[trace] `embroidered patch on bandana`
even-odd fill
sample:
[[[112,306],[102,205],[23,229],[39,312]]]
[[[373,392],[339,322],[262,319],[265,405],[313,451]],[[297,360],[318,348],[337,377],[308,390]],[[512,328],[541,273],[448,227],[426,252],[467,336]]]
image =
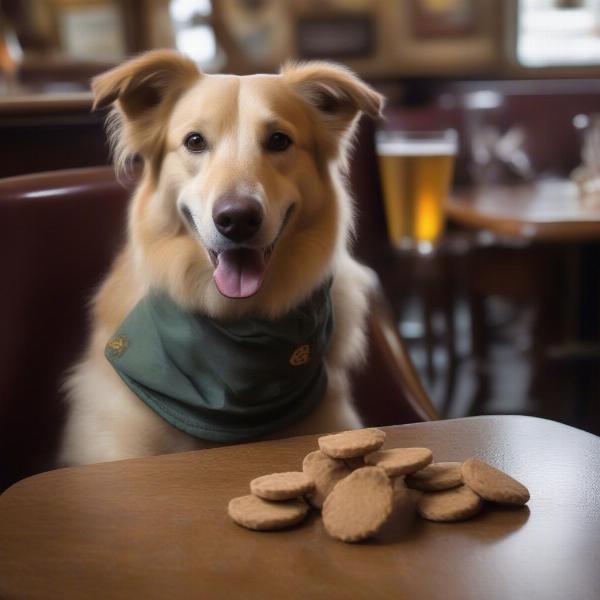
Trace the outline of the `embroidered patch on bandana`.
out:
[[[290,358],[290,364],[293,366],[300,366],[305,364],[311,360],[311,350],[310,345],[306,344],[295,349]]]
[[[126,351],[128,347],[128,337],[121,335],[112,338],[108,343],[106,347],[106,351],[108,355],[112,357],[117,358],[123,355]]]

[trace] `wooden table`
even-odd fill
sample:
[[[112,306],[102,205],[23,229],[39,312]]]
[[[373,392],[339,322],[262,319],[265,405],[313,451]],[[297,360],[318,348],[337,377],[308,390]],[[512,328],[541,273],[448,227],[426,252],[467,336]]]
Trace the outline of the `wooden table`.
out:
[[[467,227],[487,230],[499,235],[515,237],[547,242],[564,241],[581,241],[600,240],[600,209],[586,209],[581,206],[575,184],[566,180],[549,180],[531,184],[475,187],[457,191],[446,202],[446,213],[449,219]]]
[[[315,436],[103,464],[45,473],[19,482],[0,496],[0,598],[130,598],[320,598],[497,599],[591,600],[600,597],[600,438],[563,425],[531,417],[493,416],[416,424],[386,428],[388,447],[423,445],[432,448],[436,460],[462,460],[474,454],[508,471],[528,485],[532,495],[528,508],[512,510],[489,509],[471,522],[438,524],[415,519],[408,504],[378,540],[351,546],[328,538],[316,513],[301,527],[284,532],[260,533],[239,528],[225,515],[228,499],[248,492],[249,479],[269,472],[299,468],[303,456],[317,446]]]
[[[499,236],[506,236],[536,243],[547,251],[550,245],[563,244],[567,269],[557,305],[545,310],[559,314],[566,323],[567,346],[554,348],[552,353],[563,358],[589,360],[600,355],[597,343],[599,290],[596,284],[600,272],[598,264],[600,233],[600,208],[592,209],[582,207],[576,185],[568,179],[552,179],[531,184],[475,187],[455,192],[446,203],[446,214],[450,220],[470,228],[488,231]],[[555,291],[549,288],[543,291],[545,302],[551,302]],[[578,397],[587,395],[584,390],[577,388],[574,394]],[[552,258],[548,255],[545,259],[547,265]]]

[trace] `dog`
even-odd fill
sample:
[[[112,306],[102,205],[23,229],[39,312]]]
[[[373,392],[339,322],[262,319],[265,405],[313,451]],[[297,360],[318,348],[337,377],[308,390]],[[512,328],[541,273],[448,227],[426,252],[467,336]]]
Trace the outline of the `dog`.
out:
[[[107,123],[116,169],[123,172],[133,156],[143,159],[143,172],[129,206],[127,240],[91,303],[91,336],[84,355],[68,374],[66,382],[67,417],[59,457],[60,465],[77,465],[218,446],[222,444],[358,428],[362,425],[349,399],[348,372],[365,358],[365,320],[373,274],[352,258],[353,207],[345,182],[353,137],[360,114],[380,117],[385,99],[345,67],[325,62],[289,63],[278,73],[246,76],[202,74],[193,61],[174,51],[158,50],[143,54],[92,79],[95,108],[112,107]]]

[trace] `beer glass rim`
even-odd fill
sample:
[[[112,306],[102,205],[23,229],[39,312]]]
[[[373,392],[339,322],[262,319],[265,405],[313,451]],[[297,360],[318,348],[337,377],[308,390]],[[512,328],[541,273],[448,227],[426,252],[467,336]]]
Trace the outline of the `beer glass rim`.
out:
[[[457,130],[450,128],[445,129],[419,130],[390,129],[380,130],[375,134],[378,141],[401,140],[405,140],[409,141],[416,140],[424,140],[431,141],[436,140],[456,143],[458,140]]]
[[[405,149],[410,148],[413,143],[417,149],[426,150],[426,146],[430,146],[429,150],[437,149],[441,149],[444,154],[456,155],[458,151],[458,132],[454,129],[449,128],[437,130],[405,130],[401,129],[379,130],[376,134],[376,142],[378,153],[381,154],[393,153],[394,146],[400,146]]]

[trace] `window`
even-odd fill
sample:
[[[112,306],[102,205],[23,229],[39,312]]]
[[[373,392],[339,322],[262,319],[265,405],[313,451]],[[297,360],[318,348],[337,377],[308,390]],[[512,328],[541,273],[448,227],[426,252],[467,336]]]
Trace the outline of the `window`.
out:
[[[193,59],[202,68],[210,69],[217,57],[217,46],[213,28],[210,23],[211,5],[210,0],[171,0],[170,10],[175,36],[176,48]]]
[[[525,67],[580,66],[600,64],[600,0],[519,0],[517,20],[517,61]]]

